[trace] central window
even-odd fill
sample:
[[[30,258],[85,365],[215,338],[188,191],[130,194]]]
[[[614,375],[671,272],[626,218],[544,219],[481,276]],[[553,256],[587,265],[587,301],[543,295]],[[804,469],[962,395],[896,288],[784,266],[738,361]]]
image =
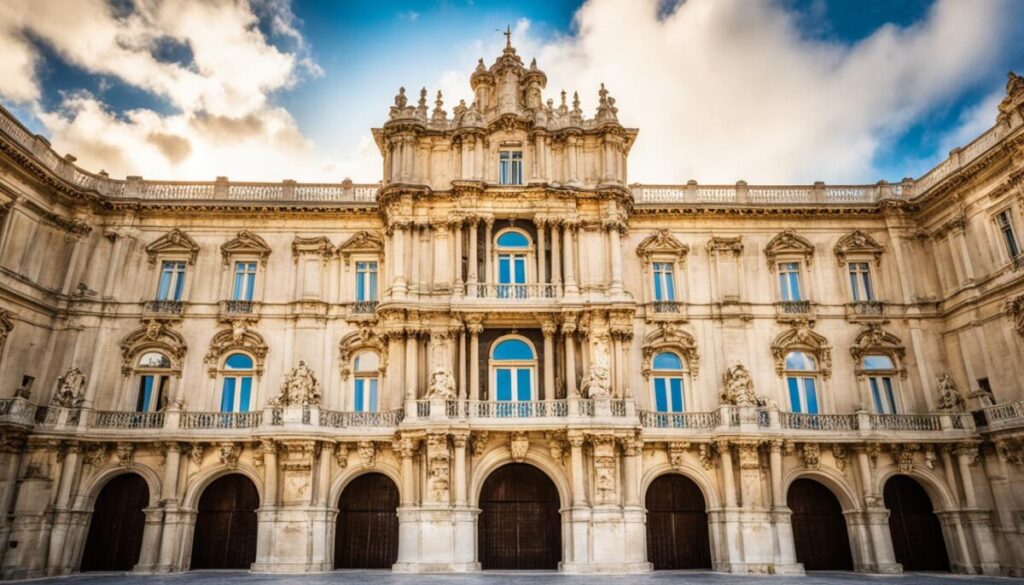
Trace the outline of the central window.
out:
[[[140,357],[136,371],[138,375],[139,382],[135,409],[139,412],[150,412],[162,410],[166,404],[171,371],[171,360],[163,354],[158,352],[147,352]]]
[[[378,265],[376,261],[360,261],[356,263],[356,302],[377,301],[378,277]]]
[[[673,267],[671,262],[653,262],[653,276],[654,280],[653,285],[654,295],[655,301],[666,301],[671,302],[676,300]]]
[[[232,300],[252,302],[253,298],[254,288],[257,267],[256,262],[240,261],[235,263],[235,272],[234,285],[232,295]]]
[[[668,352],[663,352],[654,356],[652,364],[652,380],[655,406],[658,412],[669,413],[685,412],[684,387],[684,365],[682,359],[674,353]]]
[[[253,359],[246,354],[236,353],[228,356],[224,363],[224,368],[222,372],[222,385],[221,412],[249,412],[252,390],[253,368]]]
[[[855,302],[874,301],[874,293],[871,281],[870,267],[868,262],[850,262],[848,265],[852,299]]]
[[[378,354],[368,351],[357,355],[354,360],[353,411],[358,412],[374,412],[378,410],[378,385],[380,364]]]
[[[500,233],[496,238],[498,298],[527,298],[527,274],[531,241],[526,234],[519,231],[510,230]]]
[[[493,399],[499,402],[529,401],[534,399],[537,364],[536,354],[530,342],[523,338],[510,336],[498,340],[493,347],[490,361],[491,367],[491,386]]]
[[[816,363],[813,357],[807,353],[797,351],[788,353],[785,359],[786,380],[793,413],[818,414],[819,408],[817,389]]]
[[[186,269],[186,263],[182,261],[166,261],[162,263],[161,275],[156,300],[161,301],[181,301],[184,288]]]
[[[800,284],[800,264],[796,262],[785,262],[779,264],[779,275],[780,295],[781,301],[801,301],[802,299]]]
[[[499,183],[502,185],[523,185],[522,170],[523,166],[522,151],[501,151],[499,154]]]
[[[885,355],[869,355],[864,357],[863,365],[866,372],[873,405],[877,414],[896,414],[897,410],[893,378],[896,368],[891,358]]]

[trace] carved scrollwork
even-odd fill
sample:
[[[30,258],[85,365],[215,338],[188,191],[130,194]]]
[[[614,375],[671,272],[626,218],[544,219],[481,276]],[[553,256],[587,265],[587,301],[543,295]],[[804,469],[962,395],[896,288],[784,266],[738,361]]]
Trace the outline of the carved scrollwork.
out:
[[[826,379],[830,376],[832,363],[831,346],[826,338],[811,329],[806,321],[799,321],[791,328],[778,335],[771,344],[771,348],[777,374],[781,376],[785,370],[785,358],[788,353],[794,351],[804,351],[812,354],[818,362],[818,368]]]
[[[856,230],[839,239],[835,247],[835,252],[839,265],[845,265],[849,256],[856,255],[868,255],[873,257],[877,263],[885,249],[885,248],[875,240],[867,233],[860,230]]]
[[[159,256],[164,255],[183,255],[187,257],[190,265],[195,263],[200,247],[188,234],[179,229],[175,228],[148,245],[145,249],[148,257],[148,261],[151,266],[155,266]]]
[[[209,377],[216,377],[219,362],[223,356],[233,351],[243,351],[252,355],[254,359],[254,370],[257,376],[261,376],[264,370],[265,359],[269,348],[261,335],[248,327],[248,323],[241,321],[234,321],[230,329],[225,329],[217,332],[211,340],[209,349],[204,359],[207,365]]]
[[[664,322],[645,337],[642,347],[643,363],[641,372],[645,380],[649,379],[651,372],[651,361],[656,354],[662,351],[672,351],[677,352],[685,359],[692,376],[697,376],[700,368],[700,357],[694,337],[689,333],[682,329],[678,323]]]
[[[859,374],[863,373],[862,361],[865,355],[882,354],[891,358],[901,377],[906,378],[907,371],[903,364],[906,352],[905,348],[899,338],[883,329],[881,323],[872,323],[858,335],[850,349],[850,353],[855,365],[855,371]]]
[[[801,256],[809,265],[814,252],[814,246],[805,238],[797,234],[791,229],[787,229],[777,235],[769,241],[765,248],[765,253],[770,271],[775,271],[778,258],[781,256]]]
[[[221,245],[221,252],[224,266],[229,266],[231,256],[242,254],[259,256],[261,265],[266,265],[267,259],[271,252],[271,249],[264,239],[257,235],[246,230],[242,230],[237,233],[236,237]]]
[[[135,358],[146,350],[155,350],[165,354],[170,358],[172,372],[180,376],[183,360],[188,347],[183,335],[172,329],[168,322],[156,319],[147,319],[143,326],[131,332],[123,338],[120,344],[122,359],[122,373],[126,376],[132,372]]]

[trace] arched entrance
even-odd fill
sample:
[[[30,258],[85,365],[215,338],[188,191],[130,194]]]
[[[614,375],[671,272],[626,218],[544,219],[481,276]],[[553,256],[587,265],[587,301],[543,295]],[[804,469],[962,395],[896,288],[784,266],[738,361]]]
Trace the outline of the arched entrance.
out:
[[[711,559],[706,504],[703,494],[695,482],[684,476],[676,474],[667,474],[656,478],[647,489],[645,500],[647,512],[647,542],[648,560],[655,570],[669,570],[711,568]]]
[[[399,504],[398,490],[391,478],[379,473],[369,473],[355,478],[345,488],[340,497],[336,527],[334,567],[348,569],[389,568],[398,560],[398,526],[397,508]]]
[[[887,481],[884,488],[884,502],[890,512],[889,521],[890,529],[896,561],[902,564],[904,571],[949,571],[949,561],[940,523],[936,515],[930,498],[922,486],[915,480],[907,476],[897,475]]]
[[[530,570],[557,569],[561,558],[561,539],[560,502],[557,488],[550,478],[537,468],[526,464],[509,464],[494,471],[484,482],[479,499],[478,537],[479,557],[483,569]]]
[[[149,503],[149,489],[145,480],[137,474],[127,473],[115,477],[104,486],[96,499],[81,564],[81,571],[129,571],[138,563],[140,554],[145,521],[144,509]]]
[[[200,497],[192,548],[191,569],[249,569],[256,557],[257,518],[256,510],[259,505],[258,493],[251,480],[238,473],[224,476],[216,480],[205,489]]]
[[[796,557],[808,571],[825,570],[852,570],[853,566],[849,536],[841,504],[834,494],[826,487],[819,482],[809,479],[797,479],[790,485],[787,495],[787,504],[792,512],[791,521]]]

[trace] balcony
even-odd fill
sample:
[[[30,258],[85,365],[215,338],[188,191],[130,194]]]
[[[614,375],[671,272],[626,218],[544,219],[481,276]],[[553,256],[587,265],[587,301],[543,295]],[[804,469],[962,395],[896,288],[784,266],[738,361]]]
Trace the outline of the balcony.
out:
[[[654,301],[646,304],[646,317],[648,321],[683,321],[687,320],[687,307],[685,303],[678,301]]]
[[[814,305],[810,301],[804,300],[796,301],[782,301],[775,303],[776,309],[777,320],[784,322],[799,319],[810,319],[814,317]]]
[[[30,427],[36,423],[37,407],[33,404],[23,398],[12,398],[10,399],[0,399],[0,424],[16,425]]]
[[[153,300],[146,303],[145,308],[145,312],[150,314],[163,315],[180,316],[183,310],[184,302],[176,300]]]
[[[181,412],[180,417],[180,428],[198,430],[221,429],[249,429],[259,427],[263,419],[263,411],[251,411],[247,412]]]
[[[319,415],[319,423],[321,427],[344,429],[349,428],[394,428],[400,425],[405,415],[404,408],[384,411],[374,412],[358,412],[342,411],[320,410]]]
[[[1024,400],[1020,400],[1012,403],[1005,403],[984,407],[981,411],[983,417],[984,423],[990,431],[1019,428],[1024,427]]]
[[[351,304],[351,313],[357,315],[373,315],[375,312],[378,305],[378,301],[374,300],[372,301],[356,301]]]
[[[224,314],[229,315],[248,315],[253,313],[255,308],[254,302],[250,300],[228,300],[221,302],[221,309]]]
[[[468,286],[467,292],[469,296],[484,299],[502,301],[514,301],[556,299],[562,296],[561,285],[546,283],[507,284],[496,283],[481,283]]]
[[[855,301],[846,305],[846,312],[847,320],[854,322],[860,322],[884,319],[886,316],[886,308],[884,302],[872,300],[870,301]]]
[[[91,427],[103,429],[155,429],[163,427],[165,419],[164,412],[143,412],[121,411],[92,411]]]

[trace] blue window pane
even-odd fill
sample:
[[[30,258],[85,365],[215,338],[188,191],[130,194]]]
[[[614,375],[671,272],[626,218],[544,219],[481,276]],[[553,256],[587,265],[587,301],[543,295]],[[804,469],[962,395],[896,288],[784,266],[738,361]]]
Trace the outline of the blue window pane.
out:
[[[170,271],[169,272],[166,267],[162,273],[157,295],[157,300],[168,300],[172,275]]]
[[[532,399],[531,392],[531,371],[526,368],[521,368],[516,370],[517,380],[517,400],[524,401],[528,401]]]
[[[789,274],[789,280],[790,300],[795,300],[793,301],[801,300],[801,295],[800,290],[798,273],[793,272]]]
[[[660,412],[668,412],[668,405],[666,387],[666,379],[662,378],[654,378],[656,410]]]
[[[889,414],[896,414],[896,403],[893,390],[891,378],[886,377],[882,379],[885,392],[888,400],[889,410]]]
[[[497,245],[501,247],[518,248],[525,248],[529,246],[529,241],[525,235],[519,232],[511,231],[502,234],[497,240]]]
[[[870,355],[864,357],[864,365],[865,369],[875,369],[890,370],[895,368],[892,361],[888,356],[882,355]]]
[[[519,284],[523,284],[526,282],[526,278],[525,274],[526,270],[525,266],[526,264],[526,260],[524,256],[516,256],[514,259],[515,263],[514,283]]]
[[[792,352],[786,355],[785,365],[787,370],[814,370],[814,362],[811,356],[803,352]]]
[[[251,377],[243,377],[241,380],[241,391],[239,403],[239,412],[247,412],[249,409],[249,404],[251,393],[251,389],[252,381]]]
[[[665,272],[665,282],[666,296],[664,300],[671,301],[675,300],[674,284],[674,280],[671,271]]]
[[[185,278],[183,270],[183,264],[179,268],[176,281],[176,284],[173,301],[180,301],[182,296]]]
[[[355,383],[354,410],[357,412],[362,412],[365,410],[363,397],[364,389],[364,380],[356,378]]]
[[[857,273],[853,270],[851,265],[850,277],[850,281],[852,294],[854,301],[858,301],[862,300],[858,285],[857,277]]]
[[[818,414],[818,406],[815,385],[815,380],[811,378],[806,378],[803,380],[806,390],[807,413],[812,414]]]
[[[500,283],[506,284],[511,283],[511,258],[507,255],[501,255],[499,258],[499,271],[498,278]]]
[[[137,411],[148,411],[151,398],[154,381],[153,376],[147,375],[141,377],[138,401],[137,406]]]
[[[864,300],[871,300],[874,298],[872,286],[870,272],[865,271],[863,274],[864,293]]]
[[[779,273],[779,279],[780,293],[782,300],[792,300],[791,297],[790,292],[787,286],[786,275],[783,273]]]
[[[369,382],[370,391],[369,394],[369,398],[367,408],[368,411],[374,411],[374,412],[378,410],[378,381],[375,379],[370,379]]]
[[[798,379],[790,376],[787,380],[792,410],[792,411],[798,413],[803,412],[800,395]]]
[[[234,406],[235,378],[225,378],[224,380],[221,405],[220,410],[223,412],[232,412]]]
[[[356,301],[363,301],[367,300],[365,293],[366,286],[365,285],[365,276],[366,276],[364,272],[357,272],[356,295]]]
[[[247,280],[247,284],[245,296],[244,300],[251,301],[253,297],[254,284],[255,276],[255,271],[248,273]]]
[[[535,357],[532,348],[524,341],[517,339],[507,339],[496,346],[493,352],[493,358],[496,360],[531,360]]]
[[[653,361],[653,365],[654,369],[682,370],[683,366],[682,361],[680,357],[673,353],[667,352],[657,354]]]
[[[670,381],[670,385],[672,401],[672,412],[684,412],[683,392],[682,379],[680,378],[672,378]]]
[[[654,294],[655,300],[665,300],[662,295],[661,278],[661,274],[658,272],[654,272]]]
[[[512,370],[506,368],[496,369],[496,400],[501,401],[507,401],[512,400]]]
[[[876,413],[885,413],[885,411],[881,398],[876,378],[869,378],[869,382],[874,406]]]
[[[231,354],[226,361],[226,368],[231,369],[252,369],[253,365],[252,359],[248,356],[244,354]]]
[[[377,290],[377,273],[375,270],[369,274],[369,292],[365,300],[376,300],[378,295]]]

